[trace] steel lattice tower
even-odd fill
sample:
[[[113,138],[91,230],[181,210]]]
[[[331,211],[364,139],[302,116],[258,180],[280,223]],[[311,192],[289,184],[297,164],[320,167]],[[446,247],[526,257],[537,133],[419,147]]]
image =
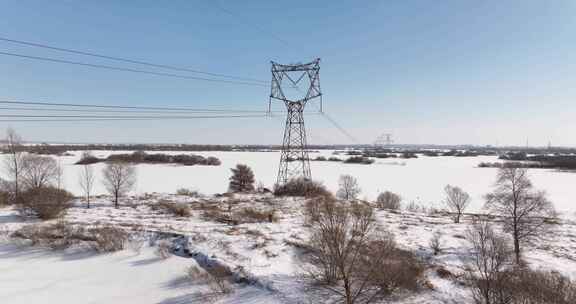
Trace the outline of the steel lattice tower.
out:
[[[283,184],[292,178],[303,177],[307,179],[311,179],[311,175],[307,145],[305,124],[304,121],[304,109],[309,100],[320,98],[320,111],[322,111],[322,94],[320,88],[319,74],[320,66],[319,67],[320,59],[319,58],[309,63],[284,65],[272,62],[272,77],[269,107],[270,112],[272,101],[276,100],[284,102],[287,109],[287,114],[277,181],[278,184]],[[292,100],[287,98],[283,90],[283,81],[286,80],[291,89],[299,89],[298,84],[304,79],[308,79],[309,85],[305,95],[298,99]]]

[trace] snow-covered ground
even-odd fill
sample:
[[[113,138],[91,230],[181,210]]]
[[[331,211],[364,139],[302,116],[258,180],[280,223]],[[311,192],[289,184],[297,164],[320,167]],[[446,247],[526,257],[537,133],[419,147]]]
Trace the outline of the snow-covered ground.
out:
[[[480,162],[497,162],[496,156],[466,157],[431,157],[421,156],[415,159],[378,159],[371,165],[349,164],[313,161],[311,167],[313,178],[322,182],[332,191],[337,191],[339,175],[350,174],[357,178],[362,189],[361,197],[371,200],[375,199],[379,192],[388,190],[401,194],[405,203],[414,202],[420,204],[439,207],[444,195],[443,189],[446,184],[459,186],[471,194],[473,200],[470,209],[479,210],[484,204],[483,196],[488,193],[495,180],[496,168],[477,168]],[[187,153],[218,157],[222,162],[222,166],[191,166],[148,164],[137,165],[138,179],[135,193],[173,193],[179,188],[183,187],[195,189],[205,194],[226,193],[231,168],[240,162],[249,165],[256,175],[256,180],[271,188],[276,179],[279,157],[279,152],[180,152],[168,151],[163,153],[177,154]],[[576,198],[573,187],[576,183],[576,173],[542,169],[531,169],[530,175],[536,188],[546,190],[557,209],[565,215],[572,216],[576,213]],[[73,164],[80,158],[81,152],[74,152],[72,156],[59,157],[65,169],[64,180],[66,189],[78,195],[81,193],[77,178],[81,167]],[[100,181],[100,171],[105,165],[101,163],[94,165],[97,177],[96,193],[106,193]],[[96,156],[105,157],[112,153],[132,153],[128,151],[93,151]],[[320,156],[332,156],[332,151],[311,152],[311,159]],[[348,156],[340,155],[342,159]]]
[[[173,232],[187,237],[193,251],[217,260],[234,269],[243,269],[257,280],[257,285],[235,285],[235,293],[215,298],[207,297],[205,287],[196,285],[185,277],[185,268],[196,263],[196,259],[177,256],[164,260],[153,254],[154,250],[146,245],[140,253],[127,249],[113,254],[97,254],[83,251],[71,251],[57,252],[0,241],[0,303],[111,303],[135,304],[158,303],[166,304],[189,303],[206,303],[212,300],[218,303],[321,303],[326,301],[324,291],[309,285],[302,277],[303,270],[298,248],[293,245],[307,241],[308,231],[303,225],[302,206],[304,199],[277,198],[267,195],[224,197],[189,197],[166,194],[129,197],[119,209],[114,209],[107,198],[99,198],[91,209],[85,209],[79,200],[63,219],[70,224],[83,226],[108,224],[129,229],[137,225],[148,231]],[[442,267],[455,274],[462,273],[462,257],[468,253],[468,245],[463,237],[471,218],[466,216],[461,224],[454,224],[447,215],[377,210],[376,218],[383,227],[393,233],[399,246],[412,251],[429,262],[426,278],[434,288],[422,290],[415,294],[399,296],[395,302],[403,304],[422,303],[471,303],[469,291],[450,278],[440,278],[435,271],[436,267]],[[562,219],[539,243],[526,250],[525,259],[531,268],[555,270],[576,279],[576,222]],[[225,211],[229,199],[234,202],[234,210],[244,207],[276,210],[277,222],[230,225],[203,218],[204,211],[216,206]],[[192,207],[191,218],[178,218],[151,207],[161,200],[186,203]],[[0,209],[0,231],[13,231],[29,223],[18,216],[14,209]],[[435,230],[442,234],[442,251],[435,257],[428,244]]]

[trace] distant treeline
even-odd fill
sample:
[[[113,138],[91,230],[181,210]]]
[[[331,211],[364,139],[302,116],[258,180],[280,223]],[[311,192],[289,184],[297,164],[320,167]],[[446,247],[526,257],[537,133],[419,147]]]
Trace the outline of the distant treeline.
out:
[[[84,153],[81,159],[76,164],[82,165],[87,164],[91,164],[108,161],[111,162],[115,161],[120,162],[140,163],[163,164],[179,164],[188,166],[195,165],[218,166],[222,163],[217,157],[205,157],[198,155],[189,155],[185,154],[171,155],[160,153],[150,154],[140,151],[129,154],[113,154],[105,158],[98,158],[88,153]]]
[[[344,153],[347,155],[351,155],[367,157],[378,158],[402,158],[406,159],[413,158],[417,158],[419,154],[422,155],[432,157],[446,156],[461,157],[474,157],[484,155],[495,155],[495,152],[487,151],[463,150],[436,151],[432,150],[414,150],[380,149],[376,150],[352,151],[340,151],[340,153]]]
[[[507,167],[530,168],[559,169],[572,170],[576,170],[576,155],[562,155],[548,154],[528,155],[523,152],[512,152],[500,156],[499,159],[505,160],[508,162],[480,163],[478,167]]]
[[[210,145],[188,144],[29,144],[18,147],[20,151],[38,154],[62,155],[68,151],[84,151],[88,150],[101,151],[105,150],[108,151],[184,151],[189,152],[212,151],[224,151],[222,152],[234,151],[257,152],[262,151],[279,150],[283,147],[279,145]],[[329,149],[331,150],[340,149],[344,146],[338,145],[309,145],[308,148],[310,151],[315,150],[322,150]]]

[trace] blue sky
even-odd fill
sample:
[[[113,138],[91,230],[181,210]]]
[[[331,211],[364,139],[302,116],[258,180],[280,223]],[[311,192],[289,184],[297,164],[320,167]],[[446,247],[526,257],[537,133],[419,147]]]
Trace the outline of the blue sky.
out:
[[[228,14],[212,1],[52,1],[2,0],[0,4],[0,36],[146,61],[265,80],[270,80],[270,60],[287,63],[321,58],[321,78],[325,110],[362,143],[371,143],[381,132],[393,133],[397,143],[524,145],[527,139],[531,145],[553,145],[576,146],[576,85],[576,2],[567,0],[545,1],[534,0],[484,1],[413,1],[219,1],[220,6],[234,14]],[[266,109],[270,88],[204,82],[95,69],[0,56],[0,98],[50,102],[199,107],[203,108]],[[11,123],[27,140],[83,142],[155,142],[275,144],[281,141],[283,118],[272,118],[180,121]],[[0,51],[144,69],[150,68],[0,42]],[[307,120],[311,143],[319,144],[350,143],[349,139],[319,115],[310,115]],[[281,103],[274,106],[281,111]],[[0,122],[1,129],[8,123]]]

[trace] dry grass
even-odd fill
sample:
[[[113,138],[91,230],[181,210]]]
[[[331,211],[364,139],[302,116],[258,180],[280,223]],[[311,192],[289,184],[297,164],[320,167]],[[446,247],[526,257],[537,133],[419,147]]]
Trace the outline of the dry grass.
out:
[[[233,218],[237,220],[240,223],[249,223],[276,222],[277,220],[276,214],[275,210],[259,210],[255,208],[250,207],[246,207],[234,213]]]
[[[173,215],[179,217],[190,217],[191,215],[191,211],[190,207],[186,204],[182,203],[177,203],[165,200],[162,200],[157,203],[153,205],[152,206],[153,209],[160,210],[165,213]]]

